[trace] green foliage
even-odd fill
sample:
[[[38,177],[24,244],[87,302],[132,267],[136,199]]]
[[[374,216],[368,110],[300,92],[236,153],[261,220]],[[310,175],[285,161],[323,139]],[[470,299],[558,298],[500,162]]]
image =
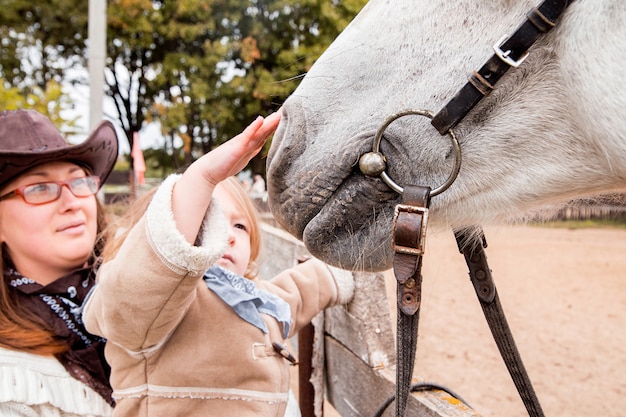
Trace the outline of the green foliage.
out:
[[[76,131],[76,126],[78,121],[77,117],[69,118],[62,116],[73,106],[69,98],[58,83],[54,81],[50,81],[46,84],[45,89],[34,87],[26,89],[21,89],[17,87],[10,87],[9,84],[0,78],[0,109],[5,110],[32,109],[48,116],[53,123],[63,132],[69,136],[76,133],[83,133]]]
[[[159,122],[166,143],[161,153],[151,156],[160,164],[167,164],[165,171],[179,168],[238,133],[258,114],[266,114],[279,108],[317,58],[365,4],[367,0],[176,0],[108,0],[107,31],[106,93],[114,102],[119,120],[131,149],[134,133],[148,122]],[[88,1],[50,0],[45,1],[7,0],[0,10],[2,42],[0,46],[0,75],[13,85],[20,85],[20,91],[37,86],[44,88],[50,80],[80,83],[87,81],[71,76],[70,68],[85,67]],[[256,171],[264,169],[263,160],[252,161]]]
[[[52,0],[34,2],[29,0],[5,0],[0,8],[0,33],[2,40],[0,51],[0,76],[12,85],[24,89],[36,86],[44,90],[48,82],[86,82],[78,76],[70,76],[69,69],[86,67],[85,43],[87,36],[88,1]]]

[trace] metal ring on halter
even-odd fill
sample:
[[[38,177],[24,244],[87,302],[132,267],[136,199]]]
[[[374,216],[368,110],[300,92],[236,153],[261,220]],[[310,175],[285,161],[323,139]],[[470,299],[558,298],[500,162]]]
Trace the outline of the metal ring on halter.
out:
[[[372,152],[362,155],[359,161],[359,166],[362,173],[369,176],[380,176],[383,181],[391,188],[399,194],[403,194],[404,189],[391,179],[386,172],[386,159],[383,154],[379,151],[380,143],[384,132],[389,125],[398,118],[410,115],[415,115],[424,116],[431,119],[435,116],[430,110],[407,110],[391,116],[385,122],[378,130],[373,143]],[[450,138],[453,148],[455,157],[455,161],[452,172],[446,181],[441,185],[433,189],[430,193],[431,197],[439,194],[446,190],[455,180],[459,172],[462,158],[459,143],[454,133],[451,129],[446,133]]]

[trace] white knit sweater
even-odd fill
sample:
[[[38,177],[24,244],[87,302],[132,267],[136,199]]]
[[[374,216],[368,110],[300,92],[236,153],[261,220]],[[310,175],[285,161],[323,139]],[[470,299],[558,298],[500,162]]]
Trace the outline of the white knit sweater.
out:
[[[53,357],[48,357],[5,349],[0,347],[0,417],[108,417],[112,415],[112,407],[99,395],[89,387],[72,377],[58,360]]]

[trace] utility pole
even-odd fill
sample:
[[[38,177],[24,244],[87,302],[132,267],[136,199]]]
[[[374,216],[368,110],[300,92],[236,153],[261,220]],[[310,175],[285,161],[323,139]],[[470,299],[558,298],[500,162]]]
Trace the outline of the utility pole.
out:
[[[104,77],[104,73],[106,53],[106,18],[107,0],[89,0],[88,9],[88,33],[89,47],[88,66],[90,91],[89,116],[89,131],[93,130],[103,118]]]

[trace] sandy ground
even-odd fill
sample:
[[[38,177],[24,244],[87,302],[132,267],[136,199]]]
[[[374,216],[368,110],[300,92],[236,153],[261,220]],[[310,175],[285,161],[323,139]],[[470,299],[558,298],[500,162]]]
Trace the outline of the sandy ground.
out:
[[[487,228],[485,232],[489,246],[486,251],[502,304],[522,357],[546,416],[563,417],[626,417],[624,401],[626,394],[626,230],[610,229],[569,229],[522,226],[509,227]],[[462,396],[477,412],[486,417],[508,417],[527,416],[525,409],[508,374],[490,333],[469,279],[463,257],[458,253],[452,234],[428,235],[423,271],[424,281],[415,374],[422,379],[444,384]]]
[[[547,417],[626,417],[626,375],[626,229],[571,229],[528,226],[507,226],[485,228],[488,244],[486,251],[504,310],[533,385]],[[528,416],[496,347],[469,279],[464,259],[457,249],[452,233],[429,234],[423,268],[424,279],[415,378],[445,385],[465,399],[483,417],[523,417]],[[325,417],[339,417],[338,413],[326,403]],[[392,292],[396,284],[392,282],[389,287]]]

